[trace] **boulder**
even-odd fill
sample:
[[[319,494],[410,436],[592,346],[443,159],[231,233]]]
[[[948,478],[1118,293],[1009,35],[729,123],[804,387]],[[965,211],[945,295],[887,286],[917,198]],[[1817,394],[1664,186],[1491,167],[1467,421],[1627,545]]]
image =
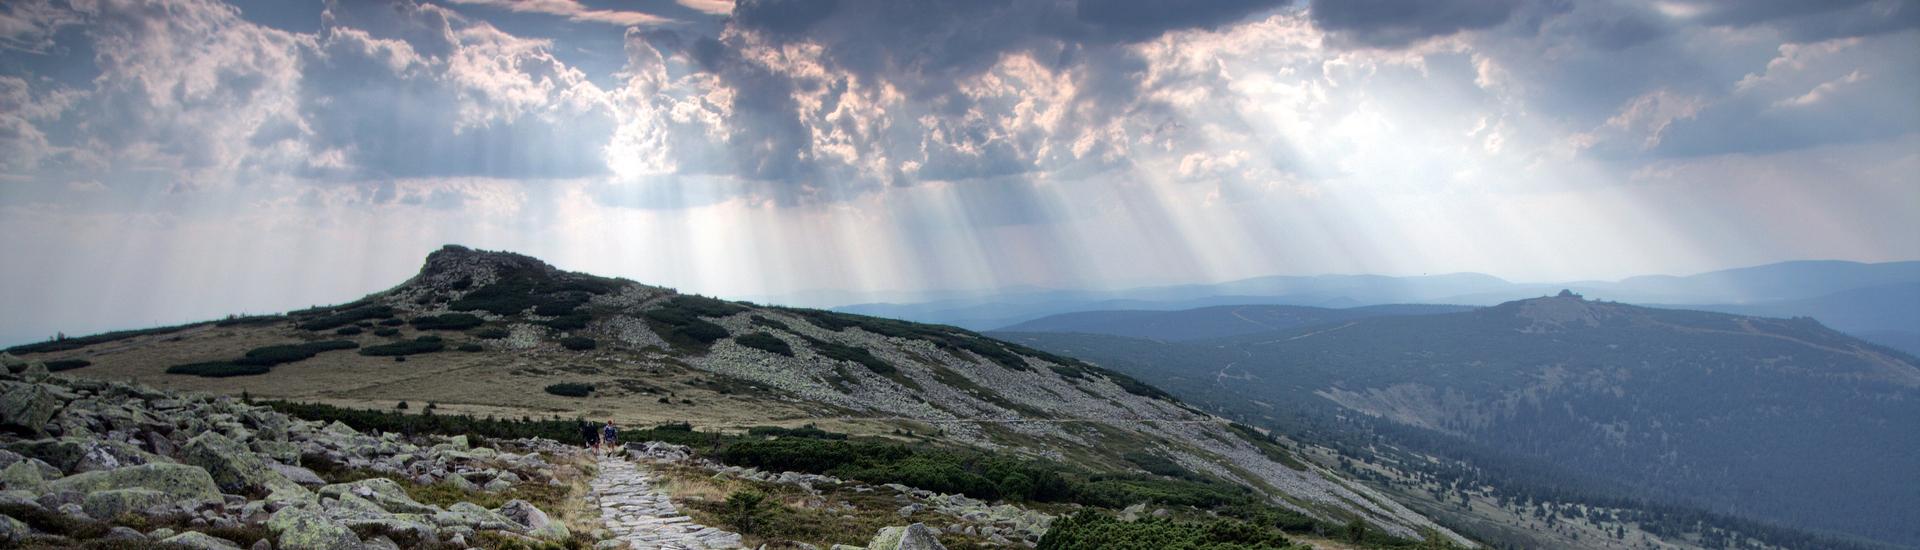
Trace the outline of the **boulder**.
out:
[[[42,471],[27,460],[21,460],[0,470],[0,489],[9,490],[22,490],[36,492],[43,490],[46,482]]]
[[[101,520],[110,520],[131,514],[139,514],[151,508],[169,504],[173,502],[166,493],[146,488],[130,488],[97,491],[88,493],[83,501],[82,508],[87,516]]]
[[[337,498],[341,495],[349,493],[372,502],[393,513],[407,513],[432,514],[442,511],[435,507],[419,503],[413,500],[398,483],[386,478],[371,478],[348,483],[328,485],[318,490],[319,496]]]
[[[425,523],[396,517],[386,518],[365,518],[344,520],[348,527],[358,532],[379,533],[407,548],[426,547],[433,547],[441,543],[434,526]]]
[[[303,467],[288,465],[277,462],[269,462],[268,466],[275,471],[296,484],[304,486],[319,486],[326,485],[326,481],[311,470]]]
[[[46,386],[41,384],[17,384],[0,395],[0,428],[39,435],[45,433],[44,427],[58,413],[62,404]]]
[[[499,508],[498,513],[508,518],[530,530],[537,530],[547,526],[552,523],[548,515],[527,501],[515,499],[506,503]]]
[[[867,546],[868,550],[946,550],[927,526],[922,523],[915,523],[904,527],[888,527],[881,529]]]
[[[446,511],[434,514],[433,520],[443,526],[462,526],[482,530],[499,530],[520,533],[526,532],[528,529],[515,521],[471,502],[459,502],[450,506]]]
[[[162,457],[145,452],[130,444],[118,441],[67,437],[24,441],[9,444],[8,448],[25,456],[38,459],[66,473],[77,473],[115,469],[127,466],[168,461]]]
[[[543,527],[535,529],[529,532],[528,535],[534,538],[546,541],[555,542],[564,542],[572,539],[572,534],[569,528],[558,522],[552,522]]]
[[[0,515],[0,542],[12,543],[17,542],[31,535],[31,531],[28,525],[20,521],[8,516]]]
[[[146,536],[138,531],[128,527],[122,526],[115,526],[109,530],[106,534],[101,537],[104,540],[133,542],[146,540]]]
[[[132,466],[110,470],[81,473],[50,482],[47,489],[51,492],[69,491],[83,494],[116,489],[143,488],[155,490],[165,494],[174,501],[219,502],[223,500],[218,487],[206,470],[190,465],[157,463]]]
[[[51,377],[51,373],[42,361],[33,361],[28,363],[21,373],[21,378],[28,382],[35,383],[43,382]]]
[[[280,550],[326,550],[357,547],[361,542],[349,529],[318,513],[303,507],[289,507],[276,512],[267,522],[267,528],[276,535],[276,547]]]
[[[196,550],[240,550],[240,546],[232,542],[198,532],[186,532],[162,540],[163,543],[175,545]]]
[[[266,461],[237,442],[216,432],[206,432],[193,437],[182,450],[182,457],[185,462],[206,469],[223,490],[236,493],[251,490],[267,491],[297,485],[267,465]]]

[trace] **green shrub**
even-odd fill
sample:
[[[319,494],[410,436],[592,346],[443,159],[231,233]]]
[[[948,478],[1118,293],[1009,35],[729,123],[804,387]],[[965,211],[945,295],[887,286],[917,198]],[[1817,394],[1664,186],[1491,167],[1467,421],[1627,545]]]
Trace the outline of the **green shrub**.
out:
[[[44,362],[45,367],[51,372],[58,372],[86,367],[92,365],[91,361],[83,359],[64,359],[60,360],[50,360]]]
[[[591,350],[597,348],[597,341],[593,338],[581,336],[570,336],[560,340],[561,346],[568,350],[579,351]]]
[[[592,319],[591,315],[584,313],[570,313],[539,323],[545,326],[558,330],[576,330],[586,328]]]
[[[562,315],[585,303],[590,296],[613,292],[622,285],[622,281],[577,274],[561,274],[530,267],[505,272],[493,283],[474,290],[449,305],[451,309],[465,311],[482,310],[501,315],[517,314],[531,307],[542,315]]]
[[[343,340],[331,340],[294,344],[267,346],[253,349],[246,352],[242,358],[231,360],[233,364],[271,366],[305,360],[326,351],[357,348],[359,345],[355,342]]]
[[[586,397],[592,394],[594,387],[593,385],[584,383],[559,383],[550,385],[544,388],[545,392],[553,395],[569,397]]]
[[[860,364],[876,374],[887,375],[897,371],[890,363],[872,355],[866,348],[838,344],[822,340],[806,337],[807,340],[817,353],[831,359],[854,362]]]
[[[772,426],[757,426],[749,428],[748,435],[756,437],[795,437],[816,439],[843,440],[847,439],[847,434],[824,431],[813,424],[807,424],[799,428],[788,428]]]
[[[372,333],[376,336],[383,337],[388,337],[397,336],[400,332],[398,328],[383,328],[377,329]]]
[[[475,315],[464,313],[450,313],[441,315],[417,317],[410,322],[417,330],[464,330],[480,326],[485,321]]]
[[[754,325],[762,327],[782,330],[791,332],[791,328],[783,322],[760,315],[753,315],[749,318]]]
[[[483,346],[475,343],[465,343],[457,347],[458,351],[467,352],[479,352],[484,351]]]
[[[387,319],[392,317],[394,313],[392,307],[381,305],[370,305],[345,309],[300,323],[297,327],[304,330],[316,331],[329,330],[371,319]]]
[[[727,496],[720,514],[722,520],[741,533],[751,535],[756,534],[760,523],[770,512],[771,505],[766,494],[756,491],[735,491]]]
[[[221,361],[177,365],[167,368],[165,372],[169,374],[177,374],[216,378],[255,375],[265,374],[271,370],[271,366],[261,365],[244,365]]]
[[[510,331],[503,327],[483,327],[471,331],[467,334],[476,338],[487,339],[502,339],[510,336]]]
[[[378,322],[379,325],[387,327],[397,327],[406,324],[406,321],[398,318],[388,318],[390,319],[385,319]]]
[[[272,324],[286,320],[288,317],[281,315],[262,315],[258,316],[230,316],[226,318],[215,322],[215,326],[222,327],[245,326],[255,326]]]
[[[19,354],[67,351],[97,344],[144,336],[169,334],[204,325],[207,323],[192,324],[144,329],[111,332],[81,337],[59,337],[50,341],[15,346],[5,350],[10,353]]]
[[[1203,550],[1310,549],[1311,546],[1293,544],[1276,528],[1233,519],[1219,518],[1202,521],[1184,522],[1163,518],[1145,518],[1132,522],[1121,521],[1104,513],[1088,510],[1058,519],[1037,546],[1042,550]]]
[[[794,355],[792,348],[784,341],[766,332],[756,332],[735,337],[735,342],[741,345],[789,357]]]
[[[358,326],[348,326],[337,329],[335,332],[336,335],[347,336],[357,335],[363,333],[364,329]]]
[[[434,336],[423,336],[410,341],[400,341],[382,345],[371,346],[361,349],[359,354],[369,356],[394,356],[399,357],[444,351],[446,347],[445,343],[439,338]]]

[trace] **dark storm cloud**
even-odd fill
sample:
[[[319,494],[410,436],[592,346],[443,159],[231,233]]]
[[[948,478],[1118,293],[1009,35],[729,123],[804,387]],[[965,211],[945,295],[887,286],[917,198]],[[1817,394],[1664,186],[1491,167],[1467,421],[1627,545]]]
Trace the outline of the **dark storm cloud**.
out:
[[[1135,101],[1142,62],[1116,47],[1155,38],[1174,30],[1216,27],[1289,2],[1281,0],[1231,0],[1195,3],[1166,0],[1101,0],[1030,2],[995,0],[749,0],[738,3],[728,32],[717,39],[680,37],[664,31],[632,37],[663,53],[684,48],[699,69],[718,77],[735,92],[727,116],[733,132],[725,145],[738,176],[771,181],[851,177],[851,168],[828,166],[812,141],[819,133],[832,131],[798,113],[795,96],[822,95],[830,108],[856,82],[870,90],[883,85],[904,95],[909,105],[889,112],[880,138],[865,146],[895,160],[911,160],[919,168],[911,179],[953,180],[1009,176],[1035,170],[1042,160],[1034,145],[1012,138],[990,118],[967,115],[978,112],[1001,113],[1012,105],[982,105],[983,99],[963,92],[961,85],[991,69],[1009,54],[1029,55],[1048,69],[1089,77],[1079,85],[1077,101],[1090,116],[1115,115]],[[828,74],[790,74],[775,65],[786,60],[756,58],[753,49],[782,44],[816,48]],[[880,176],[894,184],[905,177],[896,171]]]
[[[1764,26],[1779,29],[1788,39],[1800,42],[1810,42],[1835,38],[1866,36],[1920,27],[1920,0],[1703,0],[1690,4],[1703,11],[1694,19],[1705,25],[1741,27]]]
[[[1363,46],[1386,48],[1398,48],[1464,31],[1490,28],[1506,22],[1522,4],[1519,0],[1435,0],[1411,2],[1400,0],[1315,0],[1310,4],[1309,13],[1314,24],[1344,41]]]

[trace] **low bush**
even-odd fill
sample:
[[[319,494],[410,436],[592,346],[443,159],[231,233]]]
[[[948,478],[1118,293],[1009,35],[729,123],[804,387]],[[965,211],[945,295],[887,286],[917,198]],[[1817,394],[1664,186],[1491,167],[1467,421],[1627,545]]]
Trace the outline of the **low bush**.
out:
[[[259,365],[244,365],[221,361],[215,361],[171,366],[166,369],[165,373],[217,378],[256,375],[264,374],[271,371],[271,366]]]
[[[64,359],[60,360],[50,360],[44,362],[45,367],[51,372],[58,372],[86,367],[92,365],[91,361],[83,359]]]
[[[847,439],[847,434],[824,431],[813,424],[808,424],[798,428],[788,428],[772,426],[758,426],[749,428],[748,435],[756,437],[795,437],[816,439],[843,440]]]
[[[757,326],[782,330],[791,332],[791,328],[783,322],[760,315],[752,315],[750,319],[753,324]]]
[[[860,364],[876,374],[887,375],[897,371],[890,363],[872,355],[866,348],[844,345],[807,337],[808,342],[818,354],[835,360],[850,361]]]
[[[593,338],[581,336],[570,336],[560,340],[561,346],[568,350],[579,351],[591,350],[597,348],[597,341]]]
[[[556,330],[576,330],[586,328],[592,319],[591,315],[584,313],[570,313],[545,321],[539,323],[543,325]]]
[[[272,366],[305,360],[326,351],[357,348],[359,345],[355,342],[343,340],[331,340],[294,344],[267,346],[250,350],[241,358],[230,361],[234,364]]]
[[[373,331],[373,335],[381,337],[391,337],[396,336],[400,333],[399,329],[389,327],[387,328],[381,328]]]
[[[755,332],[735,337],[735,342],[741,345],[788,357],[792,357],[795,353],[789,344],[767,332]]]
[[[440,338],[433,336],[423,336],[413,340],[396,342],[362,348],[359,353],[368,356],[393,356],[400,357],[411,355],[440,352],[446,350],[446,345]]]
[[[411,322],[412,326],[419,330],[466,330],[482,325],[485,321],[475,315],[464,313],[447,313],[449,314],[416,317]]]
[[[364,329],[358,326],[348,326],[337,329],[335,332],[336,335],[347,336],[357,335],[363,333]]]
[[[5,351],[15,354],[40,353],[67,351],[97,344],[137,337],[168,334],[204,325],[204,323],[112,332],[80,337],[59,337],[48,341],[9,347]]]
[[[256,326],[272,324],[286,320],[288,318],[283,315],[270,315],[246,316],[230,315],[229,317],[215,322],[215,326],[222,327],[245,326]]]
[[[396,327],[407,324],[404,320],[397,318],[388,318],[390,319],[385,319],[378,322],[379,325],[387,327]]]
[[[484,351],[483,346],[475,343],[464,343],[457,347],[458,351],[467,352],[479,352]]]
[[[343,309],[312,319],[307,320],[299,324],[298,328],[305,330],[316,331],[329,330],[371,319],[390,319],[394,314],[392,307],[381,305],[368,305]]]
[[[1134,521],[1122,521],[1107,514],[1095,511],[1082,511],[1056,521],[1037,546],[1041,550],[1230,550],[1311,549],[1308,545],[1292,543],[1276,528],[1235,519],[1221,518],[1189,522],[1160,518],[1145,518]]]
[[[594,385],[583,383],[558,383],[549,385],[544,388],[545,392],[553,395],[569,397],[587,397],[593,393]]]
[[[467,332],[470,336],[483,339],[502,339],[510,336],[510,331],[503,327],[484,327]]]

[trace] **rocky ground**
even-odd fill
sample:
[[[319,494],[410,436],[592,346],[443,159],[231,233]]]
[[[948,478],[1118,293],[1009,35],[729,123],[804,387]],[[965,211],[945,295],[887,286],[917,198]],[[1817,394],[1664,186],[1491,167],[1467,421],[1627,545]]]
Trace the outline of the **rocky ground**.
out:
[[[598,458],[549,440],[502,441],[495,447],[475,445],[465,436],[404,436],[392,433],[362,433],[343,424],[305,421],[233,397],[167,392],[140,385],[50,375],[43,364],[0,355],[0,548],[187,548],[196,549],[601,548],[695,549],[740,547],[741,535],[697,524],[652,484],[651,465],[676,464],[709,468],[718,475],[803,485],[842,483],[829,477],[722,467],[665,444],[638,444],[626,453]],[[1052,518],[992,508],[963,497],[933,494],[904,486],[861,487],[866,491],[893,490],[916,502],[899,511],[902,521],[922,509],[947,510],[957,517],[972,515],[998,543],[1032,546]],[[941,548],[938,529],[915,523],[882,529],[866,547],[836,546],[841,550],[921,550]]]

